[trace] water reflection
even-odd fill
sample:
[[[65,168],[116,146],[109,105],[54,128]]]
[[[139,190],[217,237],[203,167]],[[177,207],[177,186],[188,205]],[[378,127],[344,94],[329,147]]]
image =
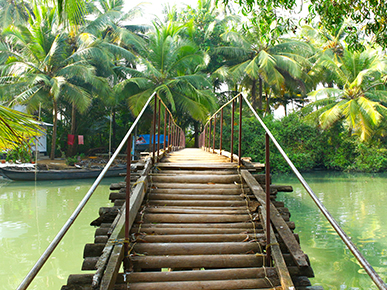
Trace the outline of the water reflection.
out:
[[[387,278],[387,242],[386,238],[387,232],[387,222],[385,218],[385,209],[387,205],[387,190],[386,186],[387,174],[349,174],[333,172],[307,173],[303,176],[328,210],[350,237],[355,244],[370,263],[378,272],[385,282]],[[311,280],[314,285],[320,285],[327,289],[378,289],[352,255],[309,197],[307,193],[293,176],[287,175],[273,177],[274,182],[293,186],[296,192],[280,194],[279,199],[284,201],[289,208],[292,214],[291,220],[295,221],[297,227],[295,231],[300,233],[301,245],[304,251],[309,255],[316,278]]]
[[[16,288],[70,216],[92,184],[94,180],[64,181],[17,182],[4,182],[0,181],[0,254],[1,258],[0,273],[0,281],[1,289],[10,290]],[[81,214],[32,284],[28,289],[60,289],[61,285],[65,284],[69,274],[80,273],[84,245],[93,241],[95,229],[88,224],[97,217],[99,207],[112,205],[108,199],[110,183],[123,180],[120,178],[111,178],[102,182],[99,188],[90,200]]]

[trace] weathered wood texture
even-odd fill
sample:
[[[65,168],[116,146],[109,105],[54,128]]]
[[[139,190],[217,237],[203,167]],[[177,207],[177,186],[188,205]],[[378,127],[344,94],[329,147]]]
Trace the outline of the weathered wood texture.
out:
[[[96,231],[94,243],[85,246],[83,270],[96,270],[96,274],[72,275],[62,290],[121,289],[262,289],[303,289],[311,285],[307,277],[313,276],[307,257],[300,249],[298,235],[293,234],[294,223],[289,220],[290,214],[282,202],[274,201],[278,191],[291,191],[292,187],[271,185],[271,218],[273,225],[270,244],[275,267],[266,264],[266,237],[263,229],[266,219],[264,192],[261,186],[265,181],[262,175],[253,173],[263,169],[265,165],[252,163],[247,159],[243,159],[242,171],[237,168],[237,162],[229,163],[229,153],[223,151],[221,156],[195,149],[187,149],[170,153],[153,167],[148,162],[142,169],[142,175],[132,193],[130,212],[131,240],[129,257],[131,272],[125,277],[120,271],[121,262],[124,257],[123,242],[125,183],[112,184],[109,199],[114,203],[114,207],[100,209],[100,216],[96,223],[100,226]]]

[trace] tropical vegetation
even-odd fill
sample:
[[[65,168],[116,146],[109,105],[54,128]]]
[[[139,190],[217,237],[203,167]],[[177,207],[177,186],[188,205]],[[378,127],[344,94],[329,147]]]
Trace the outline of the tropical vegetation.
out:
[[[386,92],[387,68],[384,13],[381,7],[372,7],[368,0],[363,7],[356,1],[335,5],[325,0],[313,0],[309,5],[309,14],[302,16],[298,12],[307,7],[296,7],[296,1],[252,1],[248,0],[228,1],[198,0],[197,5],[187,5],[183,8],[167,6],[163,16],[148,24],[137,25],[136,17],[145,13],[142,4],[129,9],[123,0],[65,1],[36,0],[31,2],[19,1],[0,1],[0,101],[3,106],[0,113],[15,114],[9,109],[17,104],[24,105],[29,113],[36,116],[39,109],[42,121],[54,124],[49,136],[51,159],[60,154],[70,157],[95,148],[107,152],[110,139],[113,149],[151,94],[156,91],[186,133],[193,146],[197,145],[198,134],[203,123],[221,105],[241,91],[247,94],[258,113],[262,115],[301,169],[324,168],[328,169],[378,171],[387,169],[386,138],[387,96]],[[244,117],[245,147],[244,154],[260,159],[263,142],[248,112]],[[14,114],[12,119],[0,118],[5,127],[0,134],[16,147],[21,135],[28,139],[32,130],[22,118],[18,123]],[[85,146],[67,145],[67,135],[85,135]],[[276,170],[285,171],[287,167],[278,159]],[[138,133],[149,133],[148,125],[138,127]],[[361,13],[367,6],[373,17],[367,18]],[[278,119],[278,112],[286,116]]]

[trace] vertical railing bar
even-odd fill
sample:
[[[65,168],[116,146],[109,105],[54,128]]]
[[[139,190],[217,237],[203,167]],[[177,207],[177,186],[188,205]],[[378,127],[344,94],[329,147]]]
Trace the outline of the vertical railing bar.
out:
[[[241,147],[242,149],[242,95],[240,95],[239,98],[239,127],[238,150],[239,160],[238,162],[239,164],[240,167],[242,163]]]
[[[211,142],[212,126],[212,119],[210,119],[209,122],[209,147],[208,152],[211,152]]]
[[[160,133],[161,117],[161,99],[159,99],[158,112],[158,126],[157,143],[157,162],[159,159],[160,143]]]
[[[220,128],[220,156],[222,153],[222,146],[223,130],[223,107],[221,110]]]
[[[208,141],[209,143],[208,138],[208,124],[206,127],[206,138],[205,143],[206,141],[206,145],[205,148],[206,146],[205,150],[207,151],[209,146],[208,145]]]
[[[171,116],[169,113],[168,118],[168,147],[172,146],[171,145]]]
[[[266,251],[266,264],[269,268],[270,267],[271,255],[271,247],[269,246],[271,243],[270,231],[271,227],[270,228],[271,223],[270,206],[270,156],[270,138],[268,134],[266,132],[265,137],[265,166],[266,172],[265,170],[266,200],[266,236],[267,246],[268,244]]]
[[[203,145],[205,152],[207,148],[206,149],[207,141],[206,142],[207,138],[207,127],[205,124],[204,128],[204,132],[203,143],[204,147]]]
[[[153,121],[153,136],[151,137],[152,141],[152,148],[153,163],[156,163],[155,151],[156,147],[155,149],[156,142],[155,138],[156,134],[156,121],[157,107],[157,103],[158,95],[154,100],[154,104]]]
[[[166,137],[167,139],[166,135],[167,131],[166,133],[167,123],[167,109],[165,106],[164,121],[164,132],[163,136],[164,135],[163,146],[164,152],[166,149]]]
[[[233,161],[233,154],[234,138],[234,120],[235,104],[235,100],[233,100],[232,105],[232,109],[231,126],[231,146],[230,151],[231,155],[230,160],[232,164]]]
[[[216,143],[215,145],[216,133],[216,115],[214,115],[214,125],[213,140],[213,153],[215,153],[215,147]]]
[[[129,232],[130,230],[129,225],[130,205],[131,183],[130,185],[131,171],[131,153],[132,147],[131,149],[132,141],[132,136],[130,133],[127,145],[127,163],[126,184],[126,199],[125,210],[126,208],[125,217],[125,230],[124,251],[124,266],[125,272],[129,270],[130,265],[129,264],[129,256],[128,258],[129,250]]]
[[[173,150],[171,151],[175,151],[176,143],[176,127],[175,123],[172,123],[172,146]]]

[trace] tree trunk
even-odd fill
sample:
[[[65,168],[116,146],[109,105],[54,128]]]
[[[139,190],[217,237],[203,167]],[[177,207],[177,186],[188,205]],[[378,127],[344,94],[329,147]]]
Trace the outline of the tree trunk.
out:
[[[57,103],[54,99],[53,101],[53,125],[52,140],[50,156],[51,161],[52,160],[54,160],[55,156],[56,143],[57,127],[57,114],[58,112]]]
[[[112,150],[115,149],[115,144],[117,127],[116,120],[116,113],[114,109],[113,108],[112,115]]]
[[[195,121],[194,122],[194,148],[199,148],[199,122]]]
[[[72,104],[72,108],[71,123],[71,127],[70,134],[75,136],[76,134],[76,111],[75,106],[76,105]],[[73,145],[68,145],[67,156],[74,156],[76,151],[77,143],[74,141]]]
[[[267,96],[266,110],[265,111],[267,114],[268,115],[271,113],[270,108],[270,104],[271,92],[270,89],[267,95]]]
[[[257,80],[255,79],[253,79],[252,82],[251,94],[252,100],[252,106],[255,111],[256,111],[257,107]]]
[[[258,108],[260,110],[262,110],[262,106],[263,92],[263,82],[261,77],[259,75],[259,93]]]

